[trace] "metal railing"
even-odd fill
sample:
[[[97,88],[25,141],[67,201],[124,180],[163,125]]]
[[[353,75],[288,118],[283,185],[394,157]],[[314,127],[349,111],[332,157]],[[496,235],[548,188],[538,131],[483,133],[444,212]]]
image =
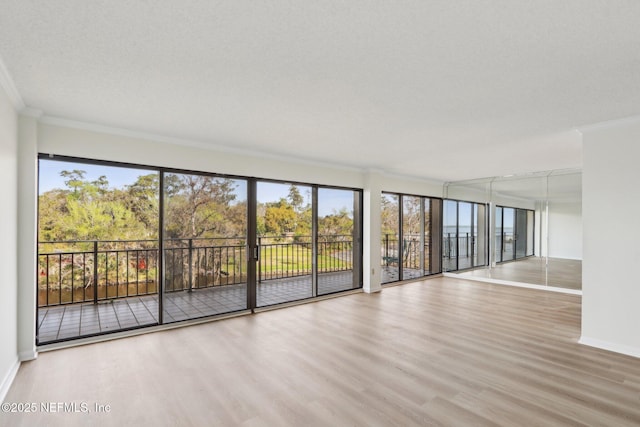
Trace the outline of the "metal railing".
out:
[[[443,258],[448,259],[459,257],[469,257],[477,253],[477,236],[470,233],[466,233],[456,236],[456,233],[447,233],[443,239]]]
[[[38,306],[42,307],[91,301],[95,303],[104,300],[158,293],[158,240],[130,240],[126,241],[88,241],[40,242],[38,253]],[[171,292],[247,283],[246,241],[241,238],[196,238],[192,239],[165,239],[164,276],[164,291]],[[312,245],[310,236],[263,236],[258,239],[259,249],[258,280],[263,281],[308,275],[312,273]],[[318,273],[346,271],[353,269],[353,237],[349,235],[336,236],[318,236],[317,249]]]
[[[430,247],[428,239],[425,239],[423,251],[420,247],[420,236],[413,234],[404,236],[401,249],[397,235],[393,234],[385,234],[382,238],[381,243],[382,267],[398,267],[401,262],[403,268],[421,270],[421,256],[424,260],[424,263],[428,264],[429,254]],[[423,267],[428,270],[428,265]]]

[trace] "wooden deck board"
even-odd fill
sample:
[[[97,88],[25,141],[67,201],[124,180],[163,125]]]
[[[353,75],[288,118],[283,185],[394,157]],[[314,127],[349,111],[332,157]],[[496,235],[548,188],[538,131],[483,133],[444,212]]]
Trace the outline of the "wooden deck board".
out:
[[[108,300],[97,304],[87,303],[48,307],[38,309],[38,336],[40,344],[125,329],[157,324],[158,320],[158,298],[156,294]],[[246,285],[229,285],[220,287],[200,289],[189,292],[179,292],[167,293],[164,300],[164,322],[166,323],[233,312],[246,309]],[[257,302],[259,307],[304,299],[312,297],[311,276],[266,281],[258,285],[257,294]],[[347,272],[322,274],[317,282],[320,295],[351,289],[352,272]]]

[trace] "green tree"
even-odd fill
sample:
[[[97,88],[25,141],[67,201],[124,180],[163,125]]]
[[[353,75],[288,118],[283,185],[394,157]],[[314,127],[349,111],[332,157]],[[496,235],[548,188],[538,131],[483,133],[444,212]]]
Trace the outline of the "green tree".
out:
[[[398,233],[398,227],[399,213],[398,198],[394,196],[383,195],[381,201],[381,231],[383,239],[387,233],[393,239]]]
[[[235,227],[231,225],[234,221],[229,218],[234,214],[238,214],[243,209],[232,209],[233,203],[236,197],[234,192],[236,185],[232,179],[195,175],[171,175],[172,177],[166,186],[167,190],[166,207],[167,212],[166,223],[167,238],[230,237]],[[241,222],[236,218],[235,223]]]
[[[127,193],[118,189],[110,190],[108,181],[105,176],[100,176],[97,180],[89,181],[85,179],[86,172],[81,170],[68,171],[64,170],[59,173],[64,178],[66,189],[54,189],[46,192],[39,197],[39,240],[44,241],[98,240],[114,240],[137,239],[149,237],[150,225],[140,220],[130,207],[131,200],[127,198]]]
[[[322,217],[318,219],[318,234],[320,238],[334,239],[338,236],[347,236],[351,238],[353,231],[353,219],[345,207],[338,211],[334,210],[332,214]]]
[[[157,238],[157,232],[159,221],[158,215],[159,209],[159,173],[150,173],[152,174],[142,175],[138,177],[135,183],[128,186],[124,195],[126,206],[135,216],[138,221],[146,226],[148,238]]]
[[[302,210],[302,206],[304,202],[304,198],[296,185],[290,185],[288,195],[288,200],[290,204],[293,208],[296,213],[298,213]]]
[[[282,198],[277,202],[268,203],[265,210],[264,219],[265,234],[280,236],[295,231],[297,216],[292,205],[288,203],[286,199]]]

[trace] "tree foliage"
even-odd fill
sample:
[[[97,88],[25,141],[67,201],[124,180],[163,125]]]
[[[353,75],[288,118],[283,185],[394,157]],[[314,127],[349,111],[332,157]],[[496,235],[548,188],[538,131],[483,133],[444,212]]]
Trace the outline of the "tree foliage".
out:
[[[115,241],[124,240],[152,240],[158,238],[159,216],[159,173],[141,174],[133,183],[119,188],[110,188],[108,179],[104,175],[93,181],[86,178],[86,172],[78,169],[60,172],[66,187],[49,190],[39,196],[39,240],[53,242],[84,240]],[[242,239],[246,237],[247,227],[247,204],[245,199],[238,200],[236,180],[210,176],[167,173],[164,177],[164,200],[165,239],[213,238]],[[260,236],[295,238],[312,236],[312,211],[309,197],[304,197],[297,186],[291,184],[287,196],[273,202],[261,203],[257,205],[257,231]],[[351,235],[353,231],[353,217],[344,207],[318,219],[318,235]]]
[[[39,198],[39,241],[103,240],[139,240],[157,237],[157,218],[153,227],[153,210],[157,211],[157,194],[154,199],[149,193],[146,199],[131,189],[110,189],[106,176],[102,176],[93,181],[85,180],[86,172],[81,169],[71,171],[63,171],[59,174],[65,179],[65,189],[53,189],[42,194]],[[145,209],[140,208],[144,203],[148,204]]]
[[[238,204],[234,203],[236,196],[234,192],[236,185],[232,179],[197,175],[188,175],[170,174],[165,177],[166,199],[165,205],[166,213],[166,225],[165,230],[167,238],[202,238],[225,237],[238,237],[238,233],[244,233],[244,224],[246,220],[246,203]]]

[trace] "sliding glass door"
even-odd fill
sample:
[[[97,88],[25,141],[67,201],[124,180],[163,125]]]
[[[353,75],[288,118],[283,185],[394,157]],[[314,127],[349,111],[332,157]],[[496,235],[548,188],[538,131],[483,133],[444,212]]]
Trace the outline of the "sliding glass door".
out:
[[[362,229],[360,221],[361,203],[360,192],[350,190],[320,187],[317,191],[317,252],[316,256],[317,274],[317,294],[322,295],[360,287],[362,282],[360,265],[361,259],[358,255],[361,251],[361,235]]]
[[[466,202],[458,202],[458,209],[458,269],[460,270],[469,268],[473,266],[474,242],[474,232],[473,209],[473,204]]]
[[[159,172],[139,168],[41,158],[39,163],[37,322],[37,343],[58,341],[158,324],[159,259],[157,245],[159,221],[158,216],[159,193],[158,188]]]
[[[258,266],[257,303],[258,307],[309,298],[315,296],[313,281],[313,235],[312,190],[311,186],[271,182],[257,181],[257,239],[259,251]]]
[[[158,168],[40,155],[39,176],[37,345],[153,325],[164,324],[248,310],[362,287],[362,191],[358,190],[215,175],[211,173],[178,171]]]
[[[528,229],[527,224],[527,211],[523,209],[517,209],[516,212],[514,241],[515,241],[515,258],[517,259],[525,257],[527,253],[527,233]]]
[[[445,200],[443,214],[443,249],[442,253],[443,265],[443,271],[453,271],[467,269],[488,264],[487,254],[488,240],[488,226],[486,205],[477,203],[452,200]]]
[[[381,211],[381,259],[382,283],[413,279],[440,272],[440,256],[433,257],[439,252],[441,238],[440,236],[441,200],[418,196],[399,194],[383,193]],[[435,246],[433,236],[437,236]]]
[[[246,241],[247,243],[247,181],[243,180],[193,174],[163,173],[163,180],[163,219],[164,275],[163,322],[168,323],[247,309]]]
[[[501,262],[510,261],[534,255],[534,250],[535,214],[533,210],[526,209],[496,206],[496,262]]]
[[[457,224],[458,218],[458,202],[451,200],[444,200],[443,205],[443,250],[442,254],[443,260],[443,271],[454,271],[458,269],[458,228]]]
[[[383,193],[381,199],[381,242],[382,278],[381,283],[387,283],[400,280],[399,264],[400,248],[400,244],[399,240],[400,232],[399,224],[400,220],[400,196],[396,194]]]

